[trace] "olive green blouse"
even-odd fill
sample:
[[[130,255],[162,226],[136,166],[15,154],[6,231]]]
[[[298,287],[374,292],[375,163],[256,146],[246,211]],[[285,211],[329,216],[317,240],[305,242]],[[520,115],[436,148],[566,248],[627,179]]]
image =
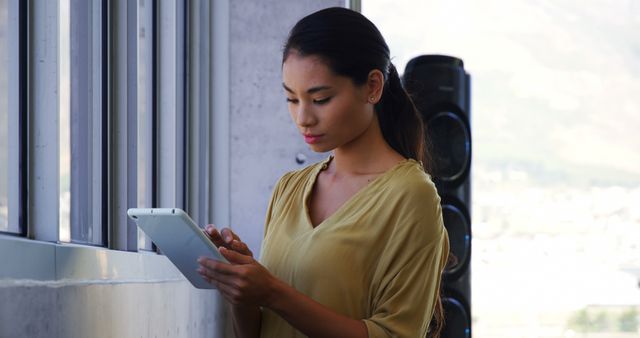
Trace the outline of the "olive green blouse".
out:
[[[370,337],[425,337],[433,312],[440,285],[440,276],[447,260],[449,249],[448,235],[443,225],[440,198],[433,183],[419,163],[411,159],[402,161],[375,179],[355,194],[333,214],[314,228],[309,218],[308,201],[317,176],[331,158],[305,168],[285,174],[276,185],[267,212],[261,262],[275,276],[316,301],[343,315],[364,321]],[[305,337],[302,333],[269,309],[263,309],[260,337],[271,338]]]

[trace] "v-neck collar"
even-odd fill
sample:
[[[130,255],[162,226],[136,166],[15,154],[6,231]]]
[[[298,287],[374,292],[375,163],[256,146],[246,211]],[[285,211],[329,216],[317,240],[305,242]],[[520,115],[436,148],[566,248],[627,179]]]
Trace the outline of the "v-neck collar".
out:
[[[313,224],[311,220],[309,204],[312,192],[314,187],[317,182],[320,172],[326,169],[329,164],[333,159],[333,155],[330,155],[328,158],[318,164],[312,173],[312,177],[306,185],[303,194],[303,201],[306,225],[310,230],[314,231],[321,226],[336,217],[340,214],[358,199],[367,191],[371,189],[389,176],[394,171],[406,163],[417,162],[412,159],[405,159],[399,162],[389,169],[375,178],[360,189],[348,199],[337,209],[331,214],[315,226]]]

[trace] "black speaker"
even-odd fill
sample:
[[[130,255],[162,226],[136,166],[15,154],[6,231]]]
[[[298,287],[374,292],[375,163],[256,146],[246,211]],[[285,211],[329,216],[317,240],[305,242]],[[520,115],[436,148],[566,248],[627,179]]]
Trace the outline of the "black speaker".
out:
[[[412,98],[423,119],[426,135],[432,154],[432,176],[440,196],[444,223],[449,235],[451,258],[443,275],[443,304],[445,315],[445,325],[442,334],[442,338],[471,338],[471,306],[470,269],[471,247],[471,198],[470,194],[471,150],[470,106],[470,77],[466,71],[462,60],[454,57],[442,55],[423,55],[414,58],[407,64],[403,77],[404,87]]]

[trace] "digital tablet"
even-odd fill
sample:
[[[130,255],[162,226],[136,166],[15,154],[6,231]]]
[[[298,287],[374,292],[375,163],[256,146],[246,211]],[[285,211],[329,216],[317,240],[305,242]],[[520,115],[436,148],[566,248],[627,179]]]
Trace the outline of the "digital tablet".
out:
[[[212,258],[226,263],[227,261],[219,252],[217,248],[204,232],[202,228],[198,227],[190,217],[182,210],[178,208],[131,208],[127,213],[129,217],[135,221],[137,225],[156,245],[194,286],[201,289],[214,289],[212,285],[206,282],[197,271],[199,267],[198,258],[204,256]]]

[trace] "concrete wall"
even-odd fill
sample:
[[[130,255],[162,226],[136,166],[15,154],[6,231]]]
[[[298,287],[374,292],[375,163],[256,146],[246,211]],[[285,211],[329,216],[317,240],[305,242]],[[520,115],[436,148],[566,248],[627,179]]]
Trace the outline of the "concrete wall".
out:
[[[93,282],[85,284],[65,283],[26,284],[12,287],[0,287],[0,298],[3,304],[0,308],[0,315],[3,319],[0,329],[0,337],[63,337],[68,338],[105,337],[224,337],[222,330],[224,323],[223,313],[206,310],[216,308],[216,298],[211,291],[195,291],[188,282],[150,283],[139,282],[115,283],[108,282],[102,283]]]
[[[230,202],[231,214],[230,221],[233,228],[250,247],[257,256],[263,234],[264,218],[273,186],[286,171],[299,168],[324,158],[327,154],[318,154],[311,152],[303,141],[289,116],[282,86],[281,69],[282,47],[289,31],[298,19],[323,7],[343,6],[345,2],[336,0],[267,1],[235,0],[231,2],[230,53],[230,102],[231,198]],[[296,158],[300,154],[308,160],[298,165]]]
[[[194,289],[165,257],[152,254],[124,252],[65,244],[61,245],[20,239],[0,235],[0,338],[33,337],[229,337],[224,305],[216,291]],[[229,158],[215,159],[229,162],[229,218],[232,226],[257,254],[260,248],[265,211],[274,183],[285,171],[302,167],[327,155],[310,153],[289,118],[281,85],[281,47],[291,26],[302,16],[323,7],[344,5],[344,1],[333,0],[271,1],[229,0],[229,98],[229,141]],[[299,165],[295,158],[302,155],[307,161]]]
[[[148,253],[123,252],[70,244],[61,245],[0,236],[0,338],[27,337],[106,337],[225,337],[225,312],[219,295],[216,291],[195,289],[164,256]]]

